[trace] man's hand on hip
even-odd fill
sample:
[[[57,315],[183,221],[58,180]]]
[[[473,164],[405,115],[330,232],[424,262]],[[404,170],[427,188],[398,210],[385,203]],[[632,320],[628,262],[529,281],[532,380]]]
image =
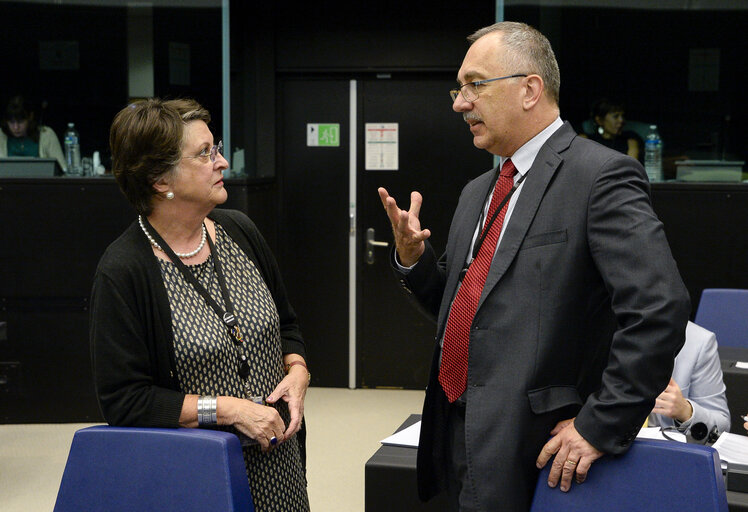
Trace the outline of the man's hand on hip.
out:
[[[560,490],[566,492],[570,489],[572,477],[576,474],[576,481],[581,484],[585,479],[592,463],[604,454],[586,441],[575,428],[573,419],[560,422],[551,432],[553,436],[543,447],[536,462],[537,468],[543,468],[550,459],[556,454],[549,473],[548,486],[555,487],[558,483],[560,477]]]
[[[396,248],[400,262],[404,267],[409,267],[415,264],[423,253],[425,249],[424,241],[430,237],[430,233],[428,229],[421,230],[419,215],[422,202],[422,195],[415,191],[411,193],[410,209],[406,211],[399,208],[394,198],[389,195],[386,189],[379,187],[378,193],[392,225]]]

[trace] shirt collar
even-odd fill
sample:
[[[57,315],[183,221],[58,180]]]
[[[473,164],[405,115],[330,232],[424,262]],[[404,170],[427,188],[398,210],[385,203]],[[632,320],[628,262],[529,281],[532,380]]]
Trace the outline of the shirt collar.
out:
[[[541,148],[550,137],[554,133],[564,124],[559,116],[553,122],[517,150],[511,157],[513,163],[519,174],[523,175],[527,173],[531,167],[537,155]],[[502,156],[500,159],[500,168],[509,157]]]

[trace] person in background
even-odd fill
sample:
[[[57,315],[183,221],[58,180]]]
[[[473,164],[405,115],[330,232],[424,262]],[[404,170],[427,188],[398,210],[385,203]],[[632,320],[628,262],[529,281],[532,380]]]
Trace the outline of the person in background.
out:
[[[652,210],[646,173],[637,160],[577,136],[570,124],[561,120],[559,107],[560,73],[550,42],[540,32],[522,23],[502,22],[477,31],[467,39],[471,42],[457,75],[458,85],[450,93],[453,108],[468,125],[475,146],[500,157],[498,166],[470,181],[461,192],[442,258],[437,256],[419,219],[423,198],[419,192],[411,192],[409,209],[402,209],[384,187],[377,190],[393,228],[395,247],[390,259],[402,287],[437,324],[432,364],[423,409],[417,465],[419,495],[425,500],[446,489],[451,511],[525,511],[530,508],[540,469],[551,463],[547,485],[569,492],[573,480],[581,484],[603,453],[622,454],[629,448],[672,373],[673,361],[682,343],[690,309],[689,296],[676,267],[661,223]]]
[[[587,137],[612,149],[628,155],[641,161],[641,142],[635,133],[623,130],[625,124],[624,107],[621,103],[602,98],[593,105],[591,115],[595,125],[592,135],[579,134],[583,137]]]
[[[10,99],[3,114],[0,135],[0,157],[24,157],[55,158],[62,169],[66,169],[65,159],[58,138],[52,129],[37,122],[35,111],[23,96],[15,96]]]
[[[657,398],[648,422],[649,426],[674,427],[686,434],[692,426],[699,422],[705,424],[709,432],[728,432],[730,428],[730,415],[725,393],[725,389],[715,334],[689,321],[686,328],[685,343],[675,359],[673,374],[667,387]]]
[[[237,433],[242,440],[244,458],[253,499],[258,512],[308,511],[303,441],[298,434],[302,425],[304,400],[310,377],[305,364],[305,345],[275,260],[266,242],[250,219],[239,211],[215,209],[227,199],[222,172],[229,167],[208,126],[210,114],[195,101],[150,99],[127,106],[115,116],[110,132],[113,172],[119,187],[140,215],[106,250],[95,272],[91,301],[90,340],[96,391],[105,420],[113,426],[224,428]]]

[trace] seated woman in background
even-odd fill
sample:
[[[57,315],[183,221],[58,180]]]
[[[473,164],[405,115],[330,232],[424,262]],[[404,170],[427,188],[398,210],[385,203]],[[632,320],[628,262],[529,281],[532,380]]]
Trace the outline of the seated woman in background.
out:
[[[675,359],[672,377],[669,384],[656,400],[655,406],[649,418],[648,426],[674,427],[686,434],[695,423],[704,423],[709,433],[716,430],[717,434],[729,431],[731,422],[725,391],[726,391],[717,346],[716,334],[689,321],[686,328],[685,343]]]
[[[228,199],[222,176],[228,165],[208,126],[210,114],[195,101],[150,99],[127,106],[115,116],[110,133],[113,173],[122,191],[140,215],[108,248],[100,260],[94,279],[91,303],[90,334],[96,391],[105,420],[115,426],[214,428],[229,429],[243,438],[243,453],[252,495],[257,512],[308,511],[303,438],[299,437],[309,376],[304,359],[305,345],[275,260],[265,240],[250,219],[240,211],[216,209]]]
[[[14,156],[25,157],[55,158],[62,169],[66,170],[65,159],[59,141],[55,133],[51,128],[38,124],[34,111],[22,96],[14,96],[9,102],[3,116],[0,135],[0,157]]]
[[[579,134],[581,135],[634,158],[640,161],[641,149],[641,145],[638,136],[632,132],[623,131],[623,127],[625,123],[624,114],[625,110],[622,104],[605,99],[601,99],[595,103],[592,109],[592,118],[595,124],[595,128],[593,134]]]

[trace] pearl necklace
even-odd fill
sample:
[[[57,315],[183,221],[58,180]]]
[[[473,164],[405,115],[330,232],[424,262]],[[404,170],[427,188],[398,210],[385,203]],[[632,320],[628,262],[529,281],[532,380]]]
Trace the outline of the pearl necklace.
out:
[[[186,253],[181,253],[175,252],[175,255],[181,259],[185,259],[190,258],[194,256],[201,251],[204,246],[206,242],[207,234],[206,228],[203,222],[202,229],[202,234],[201,241],[198,247],[193,251]],[[142,216],[138,215],[138,221],[140,226],[142,230],[153,247],[160,251],[165,252],[155,240],[148,231],[143,223]]]

